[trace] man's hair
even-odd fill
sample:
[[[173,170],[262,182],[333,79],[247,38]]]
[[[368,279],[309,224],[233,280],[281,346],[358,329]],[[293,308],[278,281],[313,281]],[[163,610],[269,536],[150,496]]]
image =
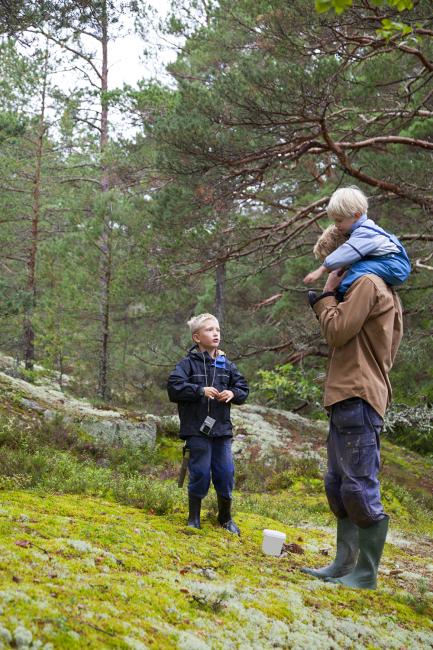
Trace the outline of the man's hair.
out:
[[[346,237],[338,229],[335,225],[329,225],[319,237],[313,249],[313,252],[316,259],[322,261],[332,252],[346,241]]]
[[[213,315],[209,313],[204,313],[193,317],[186,323],[189,327],[191,334],[192,335],[200,330],[206,320],[212,319],[218,321],[218,319]]]
[[[335,191],[331,197],[327,207],[327,213],[329,218],[334,219],[338,216],[346,218],[354,217],[355,213],[359,212],[362,214],[367,213],[368,207],[368,200],[364,193],[356,186],[348,186],[350,187],[341,188]]]

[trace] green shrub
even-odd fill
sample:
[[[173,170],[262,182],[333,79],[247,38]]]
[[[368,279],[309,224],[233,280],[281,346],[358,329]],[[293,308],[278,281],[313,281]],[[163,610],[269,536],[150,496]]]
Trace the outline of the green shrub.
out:
[[[119,474],[113,478],[112,493],[115,499],[121,503],[131,505],[160,515],[172,512],[184,502],[184,496],[174,482],[157,480],[137,474],[125,475]]]
[[[321,403],[322,391],[318,382],[317,371],[288,364],[276,366],[275,370],[258,370],[259,381],[253,384],[253,388],[261,398],[265,398],[266,404],[290,410],[297,410],[304,409],[311,414],[318,414],[321,410]]]
[[[32,488],[48,492],[84,494],[96,496],[113,497],[123,503],[138,507],[160,514],[171,512],[184,501],[184,496],[173,481],[162,480],[157,474],[173,475],[173,464],[162,464],[160,446],[145,445],[141,447],[128,446],[112,448],[89,439],[71,425],[65,423],[61,417],[48,423],[24,422],[16,418],[0,418],[0,489],[27,489]]]
[[[35,483],[37,487],[48,492],[82,494],[87,494],[95,496],[107,496],[111,494],[112,478],[112,473],[109,469],[97,467],[91,462],[80,462],[67,452],[57,452],[51,456],[39,478]]]
[[[433,408],[424,405],[413,407],[402,404],[393,404],[386,414],[384,424],[384,432],[390,440],[414,450],[420,453],[433,455]]]
[[[258,493],[285,489],[289,489],[295,482],[300,481],[306,484],[317,479],[322,480],[322,472],[319,465],[320,459],[315,453],[306,452],[298,455],[281,454],[278,448],[264,456],[260,455],[260,447],[250,447],[248,456],[243,458],[243,462],[237,464],[236,487],[245,492],[254,492]]]

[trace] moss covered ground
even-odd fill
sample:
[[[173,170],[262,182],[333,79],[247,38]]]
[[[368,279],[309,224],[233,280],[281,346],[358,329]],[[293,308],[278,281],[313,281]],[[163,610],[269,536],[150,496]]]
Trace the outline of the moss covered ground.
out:
[[[324,495],[322,477],[325,459],[323,426],[296,422],[290,414],[251,407],[239,424],[236,457],[238,488],[235,494],[235,518],[242,531],[240,539],[217,527],[213,492],[206,498],[201,531],[186,528],[186,489],[178,490],[175,481],[182,446],[171,431],[161,432],[155,448],[110,448],[88,439],[61,419],[49,422],[25,409],[13,393],[0,395],[0,647],[57,649],[110,648],[203,650],[330,649],[433,649],[433,461],[383,440],[382,498],[392,521],[381,567],[377,592],[355,591],[313,579],[299,571],[302,566],[323,566],[333,557],[335,524]],[[263,528],[271,528],[286,532],[288,545],[279,559],[262,555],[261,548]]]
[[[430,536],[409,537],[394,529],[385,553],[377,592],[354,591],[310,579],[299,571],[300,566],[326,563],[333,544],[332,527],[311,524],[312,514],[307,508],[304,521],[292,526],[285,522],[298,516],[299,508],[292,509],[288,492],[268,495],[278,511],[285,500],[288,514],[284,521],[238,509],[237,520],[243,532],[240,539],[217,527],[212,510],[205,512],[201,532],[185,527],[185,510],[159,516],[107,500],[80,495],[58,495],[26,491],[4,491],[0,493],[0,642],[4,647],[61,648],[184,648],[189,650],[211,648],[433,648],[432,541]],[[276,559],[261,554],[262,528],[274,528],[284,531],[296,550]]]

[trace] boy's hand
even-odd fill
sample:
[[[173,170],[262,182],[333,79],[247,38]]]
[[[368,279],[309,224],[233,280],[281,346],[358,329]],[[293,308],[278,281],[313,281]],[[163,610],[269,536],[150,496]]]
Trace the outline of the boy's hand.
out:
[[[205,387],[204,390],[204,394],[207,398],[211,399],[215,399],[216,397],[219,401],[219,396],[222,394],[214,387]]]
[[[226,403],[230,401],[234,398],[234,394],[233,391],[229,390],[224,390],[217,396],[218,401],[222,401],[226,402]]]
[[[316,281],[322,276],[325,271],[325,267],[322,266],[317,269],[316,270],[311,272],[304,277],[303,282],[306,284],[310,284]]]

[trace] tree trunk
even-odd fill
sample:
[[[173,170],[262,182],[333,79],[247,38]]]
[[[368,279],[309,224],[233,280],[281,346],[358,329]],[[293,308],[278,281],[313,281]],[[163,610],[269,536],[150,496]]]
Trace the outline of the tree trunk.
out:
[[[99,244],[100,254],[100,303],[99,307],[100,325],[100,346],[99,361],[98,394],[103,400],[109,400],[110,394],[108,377],[109,369],[110,312],[110,298],[112,255],[112,228],[111,215],[107,212],[104,217]],[[110,188],[109,170],[105,158],[108,141],[108,103],[106,95],[108,88],[108,27],[107,4],[104,0],[101,12],[101,34],[102,56],[101,85],[101,121],[100,126],[101,190],[103,194],[108,192]]]
[[[220,326],[222,326],[224,321],[225,311],[225,299],[226,277],[226,264],[222,263],[216,267],[216,275],[215,298],[215,315],[219,322]]]
[[[47,85],[48,67],[48,44],[46,48],[42,90],[41,105],[36,141],[35,156],[35,170],[33,179],[31,223],[31,231],[27,259],[27,279],[26,288],[29,296],[24,316],[23,329],[23,347],[25,368],[33,370],[35,358],[34,339],[33,315],[36,304],[36,266],[38,246],[39,228],[41,205],[41,176],[42,160],[44,151],[45,121],[45,112]]]

